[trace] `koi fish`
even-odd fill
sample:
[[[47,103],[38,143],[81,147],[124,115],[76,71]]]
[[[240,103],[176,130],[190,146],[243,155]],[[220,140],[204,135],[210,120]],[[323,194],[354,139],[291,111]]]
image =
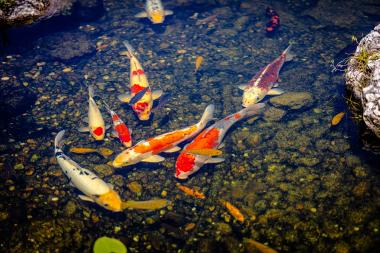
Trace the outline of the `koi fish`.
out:
[[[242,107],[246,107],[252,104],[254,104],[260,101],[267,95],[279,95],[285,92],[277,87],[276,83],[279,77],[279,72],[285,61],[289,61],[294,57],[289,51],[292,46],[288,46],[282,53],[281,55],[265,67],[260,70],[248,83],[249,84],[239,85],[239,89],[244,90]]]
[[[113,154],[113,151],[107,148],[101,147],[98,149],[93,148],[77,147],[71,147],[69,151],[73,153],[80,154],[98,153],[99,154],[106,158]]]
[[[200,68],[201,65],[203,61],[203,57],[201,56],[196,56],[195,63],[195,72],[197,72]]]
[[[244,222],[245,218],[243,214],[240,211],[240,210],[229,202],[224,200],[220,200],[220,201],[224,207],[225,206],[230,214],[237,220],[241,222]]]
[[[186,194],[192,196],[196,198],[203,199],[205,199],[205,195],[201,192],[196,190],[180,184],[178,183],[175,185],[182,191]]]
[[[88,87],[89,96],[89,100],[88,119],[88,127],[80,127],[78,130],[81,132],[87,132],[89,131],[91,135],[96,139],[94,140],[102,140],[104,139],[105,131],[105,126],[103,118],[101,113],[94,99],[93,100],[94,95],[94,91],[92,86]]]
[[[112,121],[113,123],[114,135],[118,137],[121,143],[126,147],[131,147],[132,145],[131,131],[129,129],[126,125],[114,111],[110,109],[109,105],[104,101],[103,102],[104,104],[107,109],[111,115]]]
[[[269,18],[270,16],[270,20],[266,25],[266,31],[269,33],[273,33],[280,25],[280,18],[276,11],[272,8],[271,7],[267,7],[266,10],[266,14]]]
[[[218,156],[222,154],[222,151],[221,151],[217,149],[210,149],[207,148],[203,149],[192,149],[185,151],[188,153],[197,155],[208,156]]]
[[[123,202],[122,205],[123,209],[135,209],[150,210],[154,210],[163,208],[170,204],[170,201],[169,201],[165,199],[151,199],[153,200],[141,201],[133,201],[131,200]]]
[[[91,171],[87,169],[83,168],[63,153],[62,148],[64,143],[63,138],[65,131],[63,130],[56,135],[55,140],[55,155],[58,163],[70,181],[70,184],[80,190],[84,195],[79,195],[79,198],[86,201],[94,202],[107,209],[111,211],[118,212],[122,211],[122,202],[118,193],[113,190],[113,186],[106,183]]]
[[[198,171],[204,164],[209,163],[219,163],[224,161],[224,158],[214,157],[207,155],[191,154],[192,150],[211,149],[218,149],[221,145],[223,139],[230,127],[238,121],[245,118],[259,113],[264,106],[264,104],[260,103],[248,107],[228,116],[223,119],[218,121],[206,129],[201,132],[196,138],[185,147],[178,157],[176,163],[176,170],[175,177],[179,179],[186,179],[192,174]]]
[[[160,24],[164,22],[165,16],[172,15],[174,11],[169,10],[165,10],[161,1],[162,0],[147,0],[145,6],[145,11],[139,13],[134,16],[137,18],[149,18],[153,24]]]
[[[214,105],[209,105],[205,110],[202,117],[199,122],[191,126],[178,130],[167,133],[141,141],[134,146],[123,151],[118,155],[116,157],[113,162],[113,166],[117,168],[121,167],[135,164],[142,161],[147,162],[155,163],[164,161],[163,157],[158,155],[159,153],[164,152],[170,153],[179,151],[180,149],[177,145],[182,142],[191,138],[197,135],[206,125],[209,121],[213,119]]]
[[[130,60],[130,93],[126,93],[118,96],[119,100],[123,102],[128,103],[140,92],[145,89],[146,90],[142,97],[130,106],[137,115],[140,120],[148,120],[150,116],[153,104],[153,100],[158,99],[162,94],[162,90],[158,90],[153,92],[150,87],[146,76],[142,67],[138,60],[134,54],[134,50],[128,42],[124,42],[124,44],[127,48],[128,52],[126,54]]]

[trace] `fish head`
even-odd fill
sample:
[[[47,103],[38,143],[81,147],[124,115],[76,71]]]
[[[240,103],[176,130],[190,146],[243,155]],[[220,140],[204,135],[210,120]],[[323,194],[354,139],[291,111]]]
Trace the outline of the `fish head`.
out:
[[[104,139],[105,133],[105,127],[103,126],[95,126],[97,127],[93,127],[89,128],[91,129],[91,134],[95,140],[100,141]]]
[[[140,120],[144,121],[149,120],[151,112],[152,105],[153,104],[145,101],[140,101],[136,103],[132,106],[132,108],[136,113],[139,119]]]
[[[164,12],[161,10],[154,10],[150,13],[149,17],[152,23],[155,24],[160,24],[164,22],[165,16]]]
[[[101,195],[96,199],[96,201],[97,203],[106,209],[114,212],[118,212],[122,211],[122,202],[120,197],[118,193],[115,191],[111,189],[106,193]]]
[[[118,168],[127,166],[135,164],[142,160],[142,154],[139,153],[134,151],[133,148],[130,148],[123,151],[123,152],[116,156],[116,157],[112,163],[113,167]]]
[[[253,88],[246,90],[248,91],[244,91],[242,104],[244,107],[248,107],[250,105],[255,104],[262,100],[265,96],[266,92],[265,92],[261,89],[258,87],[251,87]]]
[[[190,175],[199,170],[200,167],[196,164],[196,155],[190,154],[191,153],[182,152],[178,157],[176,163],[176,168],[175,177],[179,179],[183,180],[187,179]]]

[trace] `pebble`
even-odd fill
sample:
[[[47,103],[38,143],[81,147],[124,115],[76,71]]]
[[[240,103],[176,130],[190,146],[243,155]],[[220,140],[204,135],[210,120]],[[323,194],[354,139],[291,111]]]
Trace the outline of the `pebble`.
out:
[[[8,81],[10,78],[11,77],[5,76],[0,79],[3,81]]]
[[[68,73],[73,71],[71,67],[66,67],[68,68],[64,68],[63,71],[64,73]]]
[[[312,208],[309,210],[313,213],[316,213],[317,211],[317,209],[316,208]]]

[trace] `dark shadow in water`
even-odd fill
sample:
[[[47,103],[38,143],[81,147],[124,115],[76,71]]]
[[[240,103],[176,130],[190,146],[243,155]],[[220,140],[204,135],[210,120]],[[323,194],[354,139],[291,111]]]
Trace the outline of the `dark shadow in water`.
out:
[[[22,54],[33,46],[33,42],[43,36],[51,34],[55,32],[68,31],[75,29],[82,23],[95,21],[104,15],[104,11],[103,1],[98,1],[98,5],[93,8],[87,8],[82,6],[81,7],[77,1],[72,8],[72,13],[68,16],[59,15],[46,20],[42,20],[31,25],[11,28],[3,28],[0,46],[0,53],[5,50],[9,53],[13,53]]]

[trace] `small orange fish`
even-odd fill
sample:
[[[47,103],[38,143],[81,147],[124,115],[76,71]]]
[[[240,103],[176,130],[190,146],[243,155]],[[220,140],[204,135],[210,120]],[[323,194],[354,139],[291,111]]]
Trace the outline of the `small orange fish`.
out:
[[[230,214],[237,220],[241,222],[244,222],[245,219],[244,216],[237,207],[236,207],[229,202],[224,200],[220,200],[220,201],[227,209]]]
[[[196,56],[195,63],[195,71],[196,73],[199,69],[202,63],[204,58],[201,56]]]
[[[343,118],[345,114],[345,112],[341,112],[337,114],[332,118],[331,124],[334,126],[340,123]]]
[[[194,149],[186,150],[186,153],[194,154],[195,155],[208,156],[212,157],[213,156],[218,156],[222,154],[222,151],[218,150],[219,149],[215,149],[209,148],[211,149],[205,148],[203,149]]]
[[[196,198],[203,199],[205,199],[205,195],[201,192],[191,188],[182,185],[178,183],[175,185],[182,191],[186,194],[192,196]]]

